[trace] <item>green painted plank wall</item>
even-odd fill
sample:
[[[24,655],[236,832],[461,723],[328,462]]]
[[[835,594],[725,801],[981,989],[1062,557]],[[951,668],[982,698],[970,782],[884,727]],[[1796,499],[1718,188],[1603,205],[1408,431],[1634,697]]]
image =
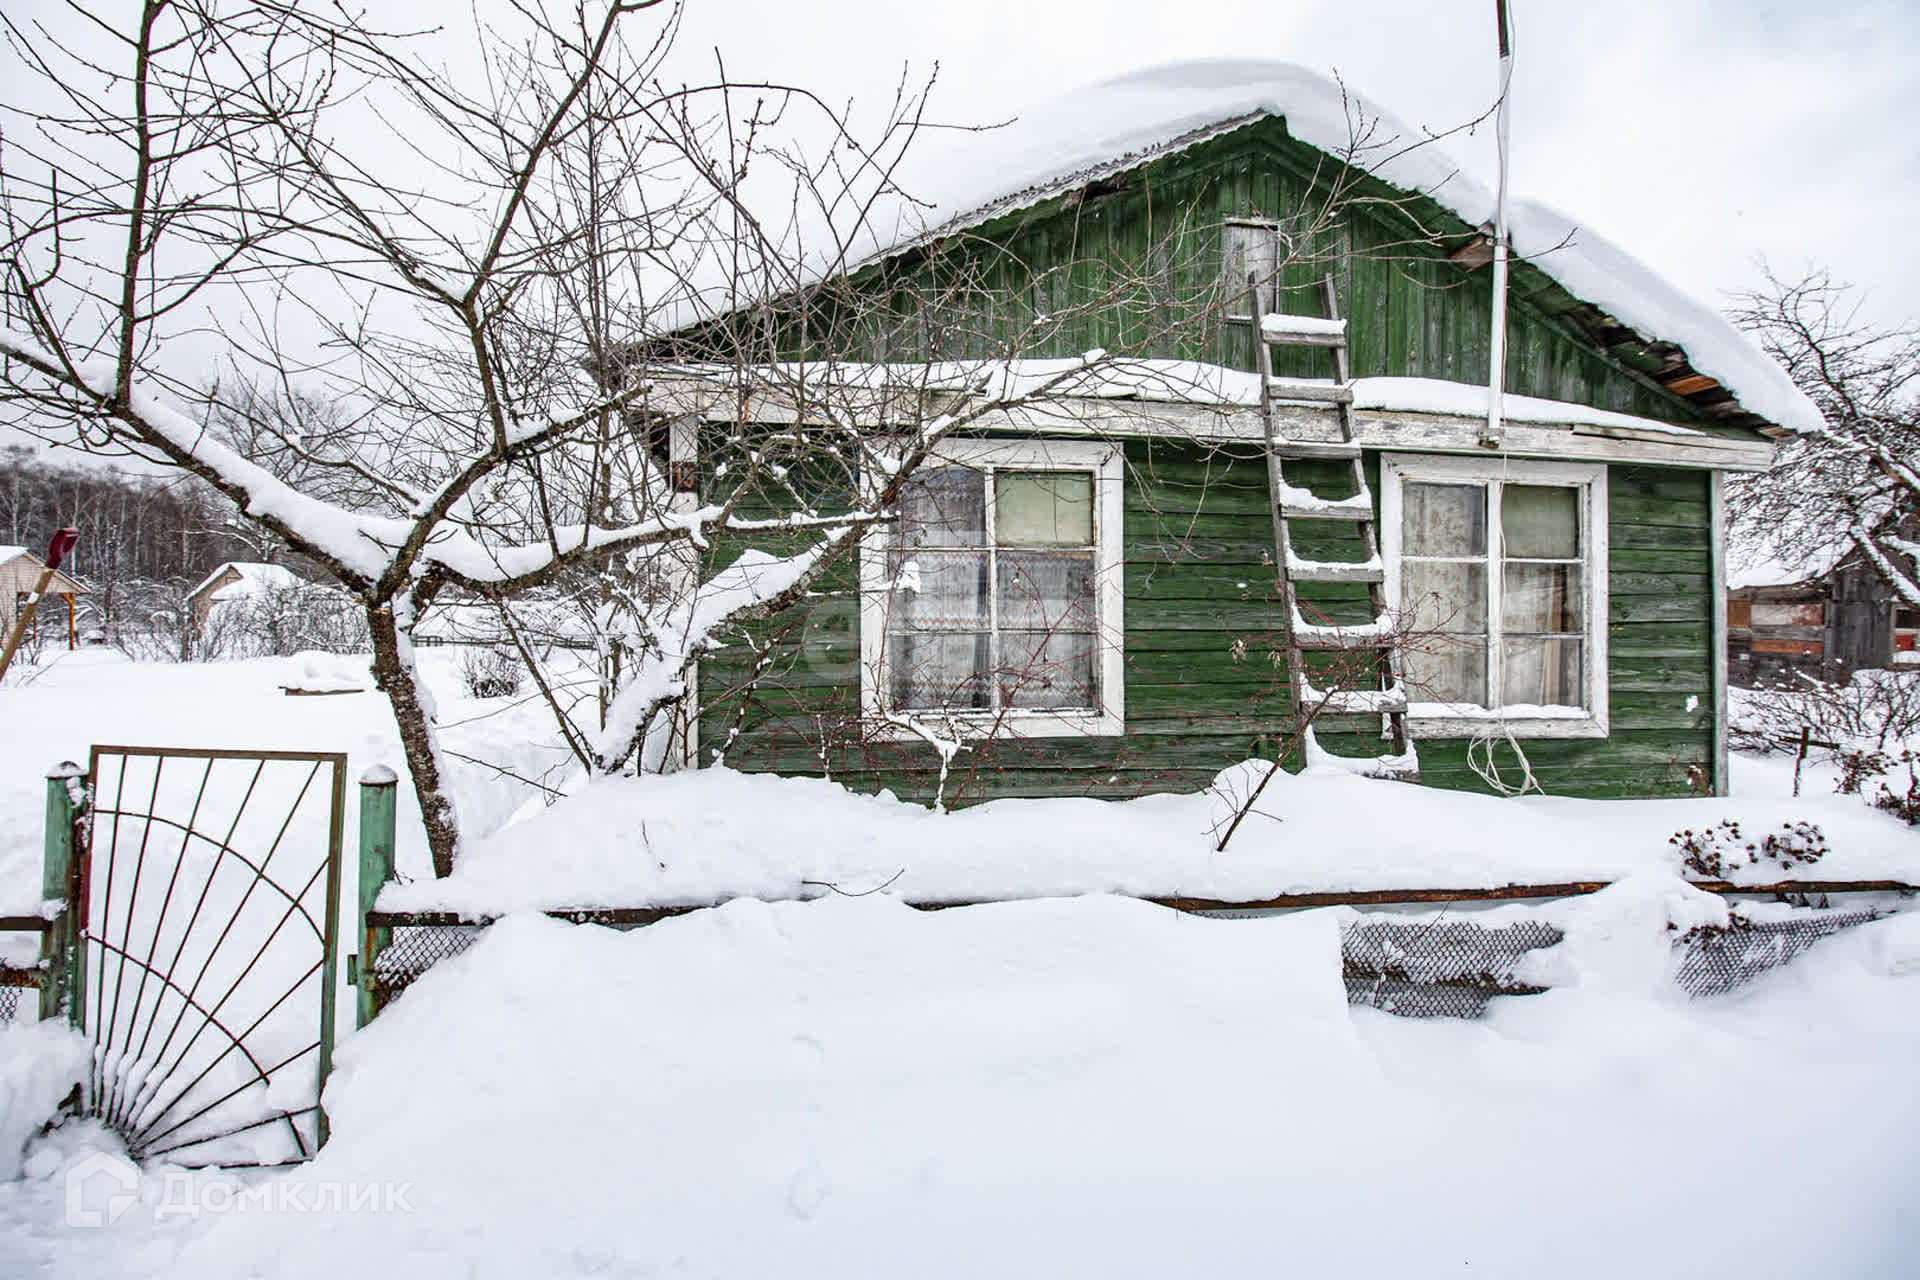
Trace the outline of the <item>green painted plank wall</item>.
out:
[[[996,741],[958,755],[947,782],[946,797],[963,804],[1012,795],[1126,796],[1203,787],[1221,767],[1252,754],[1270,754],[1290,715],[1284,666],[1277,656],[1284,633],[1272,590],[1264,463],[1251,451],[1145,441],[1129,444],[1124,536],[1126,732],[1123,737]],[[1598,796],[1683,795],[1706,783],[1712,760],[1711,618],[1707,475],[1698,472],[1616,466],[1610,472],[1610,669],[1612,737],[1597,741],[1530,740],[1523,744],[1537,777],[1550,793]],[[824,578],[808,604],[752,628],[701,665],[703,756],[722,748],[732,767],[830,775],[853,786],[927,801],[937,785],[937,763],[930,747],[865,739],[860,728],[857,572],[851,557]],[[1420,743],[1424,781],[1436,785],[1482,790],[1459,740]],[[1330,617],[1357,621],[1368,613],[1362,591],[1349,588],[1319,601]]]
[[[1135,171],[1120,191],[1090,199],[1058,197],[955,236],[926,251],[856,275],[851,287],[864,298],[890,298],[888,307],[842,307],[829,298],[813,298],[806,338],[792,341],[817,356],[854,350],[874,358],[1068,356],[1096,347],[1251,368],[1252,339],[1244,326],[1223,325],[1223,222],[1230,218],[1278,218],[1299,252],[1283,274],[1286,310],[1320,315],[1316,282],[1330,270],[1336,277],[1356,375],[1423,376],[1484,384],[1487,370],[1490,268],[1465,271],[1444,256],[1470,229],[1436,203],[1363,179],[1346,190],[1349,201],[1328,219],[1330,159],[1287,135],[1283,122],[1263,120]],[[1588,338],[1563,314],[1578,302],[1530,263],[1514,267],[1507,389],[1714,429],[1688,404]],[[1304,350],[1285,356],[1283,374],[1324,377],[1325,356]],[[1088,305],[1103,287],[1117,290],[1098,307]]]

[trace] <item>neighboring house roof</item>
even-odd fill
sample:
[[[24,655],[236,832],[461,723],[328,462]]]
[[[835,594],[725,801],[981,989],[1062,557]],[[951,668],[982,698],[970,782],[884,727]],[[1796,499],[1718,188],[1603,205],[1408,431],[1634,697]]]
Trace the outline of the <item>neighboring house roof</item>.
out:
[[[84,594],[90,589],[84,581],[61,570],[55,570],[56,577],[50,589],[54,594]],[[36,569],[45,569],[44,559],[27,547],[9,544],[0,546],[0,565],[4,565],[22,557],[32,560]]]
[[[1474,228],[1491,220],[1495,199],[1430,140],[1343,85],[1294,64],[1256,60],[1201,60],[1168,64],[1099,82],[1029,108],[1004,128],[969,135],[959,145],[910,153],[897,178],[914,200],[875,218],[862,266],[1177,153],[1265,117],[1283,117],[1292,136],[1354,164],[1394,187],[1431,198]],[[1609,342],[1674,343],[1685,349],[1662,379],[1680,396],[1722,395],[1722,410],[1744,411],[1797,432],[1819,428],[1821,413],[1783,369],[1718,312],[1674,288],[1624,250],[1544,204],[1509,200],[1509,229],[1514,251],[1574,295],[1605,312],[1590,319]],[[1721,387],[1739,398],[1726,406]]]
[[[191,598],[197,598],[231,569],[238,575],[236,580],[219,588],[211,597],[214,602],[235,599],[268,591],[290,589],[305,585],[305,581],[283,566],[253,562],[226,562],[219,566],[187,594]]]
[[[1797,549],[1791,560],[1782,558],[1782,553],[1770,542],[1755,539],[1733,538],[1728,544],[1727,586],[1729,590],[1792,586],[1811,582],[1828,574],[1838,567],[1854,549],[1851,543],[1843,540],[1824,545]]]

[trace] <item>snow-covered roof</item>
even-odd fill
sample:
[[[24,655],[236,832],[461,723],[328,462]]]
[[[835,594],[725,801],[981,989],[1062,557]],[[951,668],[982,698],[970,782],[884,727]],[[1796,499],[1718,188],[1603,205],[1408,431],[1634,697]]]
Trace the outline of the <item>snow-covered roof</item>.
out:
[[[28,553],[28,548],[18,545],[0,545],[0,564],[6,563],[20,556]]]
[[[189,597],[197,597],[230,569],[238,575],[237,580],[222,587],[211,598],[217,602],[270,591],[297,588],[305,581],[283,566],[256,562],[226,562],[218,567],[188,593]]]
[[[1814,581],[1834,571],[1852,549],[1852,544],[1844,539],[1836,539],[1826,544],[1796,547],[1790,555],[1784,552],[1770,539],[1765,540],[1737,537],[1729,540],[1728,553],[1727,585],[1730,590],[1791,586]]]
[[[1491,221],[1495,198],[1428,138],[1345,86],[1300,66],[1278,61],[1215,59],[1171,63],[1098,82],[1029,108],[1005,128],[969,135],[961,144],[909,153],[898,179],[920,204],[900,207],[891,223],[878,228],[869,262],[1180,151],[1266,116],[1282,116],[1293,136],[1367,170],[1393,187],[1431,197],[1473,227]],[[1623,249],[1555,209],[1525,200],[1509,200],[1509,228],[1515,251],[1578,296],[1647,338],[1680,343],[1694,369],[1719,381],[1750,413],[1802,432],[1821,426],[1819,410],[1778,365],[1717,311],[1674,288]]]

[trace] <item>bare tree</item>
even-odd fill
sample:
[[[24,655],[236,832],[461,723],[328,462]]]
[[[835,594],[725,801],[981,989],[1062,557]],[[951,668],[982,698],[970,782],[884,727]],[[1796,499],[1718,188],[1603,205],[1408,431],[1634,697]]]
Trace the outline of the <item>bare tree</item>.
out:
[[[654,750],[715,632],[782,611],[879,522],[949,437],[984,427],[1040,429],[1063,396],[1109,394],[1116,378],[1174,381],[1183,375],[1135,357],[1167,351],[1169,327],[1225,312],[1205,297],[1222,275],[1183,268],[1191,240],[1177,224],[1138,260],[1084,260],[1010,291],[993,247],[959,234],[920,240],[907,256],[866,264],[914,209],[893,175],[925,121],[926,86],[907,81],[867,125],[801,89],[712,78],[691,86],[665,76],[678,10],[660,0],[576,0],[565,19],[516,4],[508,26],[478,28],[470,67],[455,75],[425,61],[425,48],[339,9],[274,0],[142,0],[137,21],[119,30],[71,5],[65,29],[0,15],[13,57],[58,108],[2,108],[0,393],[16,424],[63,443],[138,453],[198,476],[255,524],[337,581],[364,613],[376,678],[395,714],[437,875],[452,871],[461,837],[410,637],[438,602],[457,597],[513,613],[533,594],[579,599],[600,666],[595,695],[577,705],[547,682],[533,644],[514,640],[583,766],[609,773]],[[1282,238],[1290,256],[1327,253],[1357,170],[1383,145],[1359,120],[1354,152]],[[1020,359],[1091,314],[1114,319],[1110,347],[1048,362]]]
[[[516,8],[516,29],[479,32],[478,74],[449,77],[346,11],[266,1],[146,0],[125,31],[81,17],[85,43],[24,18],[1,17],[12,53],[59,109],[8,108],[0,191],[6,257],[0,361],[15,423],[64,443],[139,453],[197,476],[358,599],[404,747],[437,874],[452,870],[460,837],[409,635],[442,591],[503,603],[572,569],[637,556],[628,576],[658,575],[667,555],[682,586],[667,603],[629,592],[626,679],[594,737],[569,732],[581,756],[603,772],[630,760],[715,626],[795,600],[951,432],[1050,398],[1110,359],[1101,352],[1034,378],[967,373],[955,407],[929,414],[926,387],[872,384],[775,359],[835,337],[807,329],[861,249],[874,208],[895,198],[891,170],[918,127],[924,94],[906,85],[870,139],[854,140],[843,111],[775,85],[673,84],[660,78],[675,11],[656,2],[579,4],[565,22]],[[677,473],[673,434],[773,397],[793,406],[796,428],[776,442],[734,437],[717,453],[726,479],[696,503]],[[835,509],[761,502],[802,461],[886,477]],[[750,552],[703,578],[697,550],[725,532],[779,539],[780,553]],[[831,324],[866,333],[875,313],[851,308]],[[306,429],[316,400],[331,409],[323,437]],[[923,329],[939,308],[916,304],[905,315]],[[623,33],[645,16],[658,20],[631,43]],[[208,426],[216,411],[246,436]]]
[[[1916,575],[1916,553],[1920,553],[1920,334],[1920,327],[1881,328],[1864,323],[1855,291],[1821,271],[1790,281],[1770,276],[1767,288],[1738,298],[1733,317],[1763,343],[1823,411],[1824,428],[1783,441],[1768,473],[1735,479],[1728,489],[1735,537],[1783,563],[1828,566],[1857,551],[1908,608],[1920,608],[1920,575]]]

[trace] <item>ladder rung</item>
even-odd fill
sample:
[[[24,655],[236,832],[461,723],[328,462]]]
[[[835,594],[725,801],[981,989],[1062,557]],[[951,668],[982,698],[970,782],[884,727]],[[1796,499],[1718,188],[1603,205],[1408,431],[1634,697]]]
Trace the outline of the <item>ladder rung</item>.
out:
[[[1378,562],[1296,561],[1288,566],[1288,577],[1297,583],[1318,584],[1371,584],[1384,582],[1384,571]]]
[[[1404,713],[1407,709],[1407,700],[1403,690],[1397,688],[1389,690],[1352,690],[1310,691],[1308,707],[1319,705],[1322,714],[1343,715]]]
[[[1270,346],[1344,347],[1346,343],[1344,331],[1336,332],[1307,331],[1289,328],[1275,329],[1262,325],[1261,332],[1262,340]],[[1228,323],[1246,325],[1251,323],[1251,317],[1243,312],[1227,316]],[[1311,317],[1282,317],[1282,319],[1304,319],[1323,324],[1327,322]]]
[[[1374,514],[1370,503],[1349,505],[1345,502],[1303,505],[1292,501],[1282,502],[1281,513],[1287,519],[1366,522],[1374,520]]]
[[[1300,649],[1327,652],[1356,652],[1370,650],[1391,651],[1392,643],[1369,633],[1350,630],[1343,633],[1337,628],[1311,628],[1297,631],[1292,640]]]
[[[1305,441],[1277,438],[1270,443],[1276,455],[1283,459],[1322,460],[1348,460],[1360,458],[1363,450],[1358,443],[1350,441]]]
[[[1303,737],[1303,755],[1308,767],[1334,767],[1350,773],[1379,778],[1417,782],[1421,773],[1417,751],[1409,741],[1405,753],[1400,755],[1364,756],[1343,756],[1328,751],[1320,744],[1312,726],[1308,724]]]
[[[1271,394],[1275,399],[1333,404],[1351,404],[1355,395],[1350,385],[1323,380],[1310,380],[1269,377],[1267,384]]]

